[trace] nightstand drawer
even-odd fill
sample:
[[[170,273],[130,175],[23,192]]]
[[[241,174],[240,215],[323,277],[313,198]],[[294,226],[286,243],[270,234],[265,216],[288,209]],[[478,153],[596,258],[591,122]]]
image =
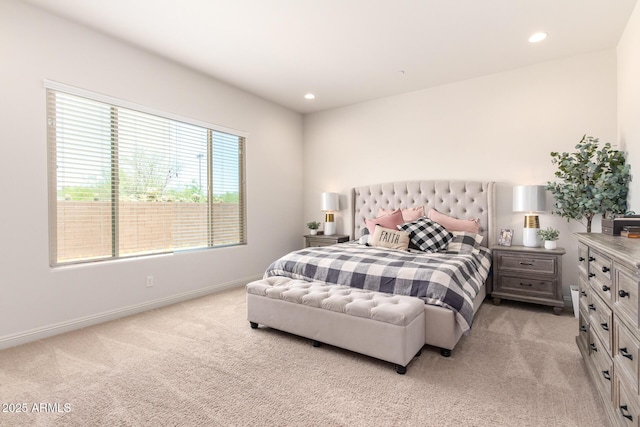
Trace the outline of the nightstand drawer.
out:
[[[547,274],[555,274],[556,270],[556,257],[541,257],[526,255],[503,255],[498,256],[498,268],[503,271],[529,272]]]
[[[555,296],[557,286],[555,280],[541,280],[533,278],[518,277],[514,276],[502,275],[498,281],[495,291],[503,292],[507,292],[514,295],[529,296],[547,298],[554,298]]]
[[[305,235],[305,247],[316,247],[327,246],[335,244],[347,242],[349,240],[349,236],[345,235]]]

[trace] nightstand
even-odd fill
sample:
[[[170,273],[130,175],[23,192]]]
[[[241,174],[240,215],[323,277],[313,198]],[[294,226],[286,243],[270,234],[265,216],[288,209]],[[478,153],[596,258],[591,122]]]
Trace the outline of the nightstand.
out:
[[[566,251],[562,248],[550,249],[519,246],[493,246],[491,250],[493,255],[493,290],[491,294],[495,305],[499,305],[502,299],[507,299],[552,306],[555,314],[560,314],[564,308],[564,303],[562,293],[562,256]]]
[[[315,247],[326,246],[349,241],[349,235],[335,235],[305,235],[305,247]]]

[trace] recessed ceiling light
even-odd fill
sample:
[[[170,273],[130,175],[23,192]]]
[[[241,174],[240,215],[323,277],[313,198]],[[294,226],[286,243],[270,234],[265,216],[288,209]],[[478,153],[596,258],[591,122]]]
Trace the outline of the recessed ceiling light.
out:
[[[543,32],[539,32],[530,36],[528,40],[531,43],[536,43],[546,39],[547,35],[547,34]]]
[[[310,100],[315,99],[315,95],[311,93],[308,93],[304,95],[304,98]]]

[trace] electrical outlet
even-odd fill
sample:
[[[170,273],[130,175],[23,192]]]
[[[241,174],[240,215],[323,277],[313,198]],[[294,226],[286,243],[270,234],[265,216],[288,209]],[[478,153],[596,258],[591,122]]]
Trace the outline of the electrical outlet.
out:
[[[154,277],[150,275],[151,276],[147,276],[146,283],[146,287],[153,287],[154,285]]]

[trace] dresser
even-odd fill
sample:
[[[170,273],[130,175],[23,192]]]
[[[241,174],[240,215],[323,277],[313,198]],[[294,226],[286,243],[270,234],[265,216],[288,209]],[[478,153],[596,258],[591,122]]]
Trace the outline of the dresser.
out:
[[[562,256],[565,252],[564,248],[549,249],[519,246],[493,246],[491,250],[493,255],[493,289],[491,295],[495,305],[499,305],[502,299],[506,299],[552,306],[555,314],[560,314],[564,308],[564,304],[562,292]]]
[[[640,392],[639,387],[640,353],[639,304],[640,269],[640,239],[633,239],[596,233],[578,233],[578,260],[579,300],[579,329],[576,341],[589,372],[604,403],[604,406],[612,426],[640,426]]]

